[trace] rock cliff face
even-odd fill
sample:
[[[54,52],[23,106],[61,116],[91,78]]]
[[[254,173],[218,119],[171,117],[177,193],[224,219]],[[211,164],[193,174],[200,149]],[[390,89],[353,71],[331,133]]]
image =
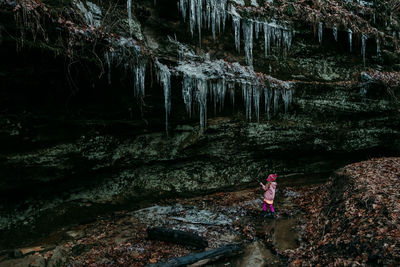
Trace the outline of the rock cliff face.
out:
[[[266,172],[315,174],[329,172],[345,163],[377,155],[398,154],[400,150],[399,87],[399,7],[390,1],[353,3],[338,2],[324,5],[316,1],[184,1],[63,1],[0,1],[0,47],[1,123],[0,186],[1,204],[0,231],[6,243],[19,232],[23,237],[33,224],[39,233],[52,225],[78,221],[115,206],[131,203],[144,198],[196,194],[246,185],[262,178]]]

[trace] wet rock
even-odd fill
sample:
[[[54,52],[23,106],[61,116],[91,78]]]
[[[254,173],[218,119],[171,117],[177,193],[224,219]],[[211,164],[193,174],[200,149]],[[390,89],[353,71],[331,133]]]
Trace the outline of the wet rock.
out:
[[[296,192],[291,190],[285,190],[284,193],[285,197],[292,197],[296,198],[300,196],[299,193]]]
[[[71,252],[73,256],[77,256],[82,254],[87,251],[88,251],[93,248],[93,245],[91,244],[78,244],[74,246],[73,246],[71,250]]]
[[[369,83],[373,81],[373,79],[368,73],[364,72],[363,71],[360,75],[360,79],[361,83]]]
[[[11,252],[11,257],[16,258],[22,258],[23,256],[23,254],[21,250],[20,249],[16,249]]]
[[[8,260],[0,262],[0,267],[46,267],[46,262],[42,255],[30,255],[28,256],[23,258],[17,259]]]
[[[32,261],[29,266],[30,267],[45,267],[46,265],[46,261],[44,257],[40,255],[35,255],[32,257]]]
[[[67,231],[65,234],[65,235],[67,238],[76,240],[81,238],[85,236],[85,232],[82,230],[70,230],[72,231]]]
[[[48,263],[47,267],[60,267],[64,265],[67,261],[67,251],[63,248],[59,246],[54,250],[53,254]]]

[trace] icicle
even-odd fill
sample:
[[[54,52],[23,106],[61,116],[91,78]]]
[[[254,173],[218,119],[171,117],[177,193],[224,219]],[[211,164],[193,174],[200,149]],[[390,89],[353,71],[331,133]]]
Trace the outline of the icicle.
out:
[[[276,115],[278,111],[279,99],[280,93],[279,89],[275,88],[274,91],[274,115]]]
[[[362,83],[360,87],[360,95],[363,101],[364,99],[365,101],[368,91],[368,84],[366,83]]]
[[[336,24],[334,24],[333,29],[333,34],[335,41],[338,41],[338,32]]]
[[[128,21],[130,33],[131,36],[133,32],[132,12],[132,0],[127,0],[127,7],[128,17]]]
[[[197,0],[196,6],[197,6],[196,10],[197,14],[196,14],[198,30],[199,43],[201,46],[201,37],[202,19],[202,14],[203,0]]]
[[[235,101],[235,84],[233,83],[228,83],[228,87],[230,90],[230,96],[232,107],[232,109],[234,109]]]
[[[243,83],[242,84],[242,92],[245,105],[246,113],[246,119],[250,121],[251,121],[252,111],[252,103],[253,91],[253,87],[252,85],[245,82]]]
[[[282,30],[283,34],[283,41],[286,49],[288,50],[292,47],[291,46],[293,35],[292,31],[286,30]]]
[[[194,31],[196,20],[196,13],[197,15],[196,8],[196,0],[188,0],[190,1],[189,14],[189,21],[190,29],[192,37],[193,37],[194,33]]]
[[[268,24],[269,23],[264,23],[264,38],[265,48],[264,46],[265,52],[265,57],[267,57],[269,52],[270,52],[270,34],[271,36],[270,28]]]
[[[220,10],[221,13],[222,11],[222,18],[223,28],[223,32],[225,29],[225,27],[227,15],[226,8],[227,4],[227,0],[222,0],[224,1],[220,1],[220,4],[221,6],[219,10]]]
[[[219,111],[221,112],[224,106],[226,91],[226,83],[225,78],[221,78],[221,80],[219,80],[217,85],[218,99],[220,105],[219,107]]]
[[[138,64],[134,66],[133,72],[135,81],[134,88],[134,94],[136,97],[145,95],[145,79],[146,63],[143,61],[139,60]]]
[[[272,91],[269,87],[265,87],[264,89],[265,105],[265,112],[267,116],[267,120],[270,120],[271,116],[270,115],[270,104],[272,96]]]
[[[185,21],[186,21],[187,7],[187,0],[180,0],[179,5],[179,9],[181,10],[182,16],[184,20]]]
[[[108,73],[107,71],[108,84],[111,84],[111,63],[110,54],[111,53],[107,52],[105,53],[105,57],[107,65],[108,71],[107,69]]]
[[[376,38],[376,48],[377,56],[380,57],[381,55],[380,40],[379,38]]]
[[[232,18],[234,30],[235,32],[235,46],[237,51],[240,52],[240,22],[240,18],[235,16],[232,17]]]
[[[261,29],[261,22],[255,21],[254,23],[255,31],[255,36],[257,40],[259,37],[259,33]]]
[[[193,91],[194,83],[192,78],[188,76],[185,75],[182,82],[182,94],[186,108],[187,111],[189,115],[189,117],[191,117],[192,109],[192,105]]]
[[[323,33],[323,22],[319,22],[318,33],[318,35],[319,43],[322,43]]]
[[[292,101],[292,90],[290,89],[286,90],[283,90],[282,94],[282,98],[284,102],[285,112],[286,113],[288,112],[288,108]]]
[[[218,1],[212,0],[179,0],[178,6],[181,11],[184,21],[189,11],[189,18],[190,30],[193,37],[194,33],[194,30],[197,25],[200,45],[201,43],[201,28],[206,27],[211,28],[214,40],[215,40],[217,31],[220,32],[221,30],[221,23],[223,29],[225,28],[227,0],[222,0]]]
[[[366,46],[366,42],[368,38],[365,34],[362,34],[362,46],[361,51],[363,59],[364,67],[365,65],[365,60]]]
[[[211,8],[212,6],[211,15],[211,27],[213,39],[215,42],[216,34],[216,20],[217,20],[216,16],[215,1],[211,1]]]
[[[171,106],[171,81],[170,83],[171,74],[167,66],[166,66],[162,64],[156,58],[155,62],[158,69],[157,74],[158,82],[163,86],[164,96],[165,115],[166,129],[167,134],[168,132],[168,122]]]
[[[218,99],[217,84],[214,83],[210,81],[208,81],[208,86],[210,90],[211,98],[212,101],[214,106],[214,117],[216,114],[216,110]]]
[[[259,122],[260,109],[260,105],[261,89],[257,86],[256,85],[253,89],[253,96],[254,108],[257,119],[257,122]]]
[[[200,123],[201,129],[204,129],[206,125],[207,119],[207,100],[208,88],[206,80],[202,79],[197,79],[196,84],[197,90],[196,95],[196,99],[199,105],[200,113]]]
[[[352,51],[352,37],[353,33],[351,29],[349,27],[348,32],[349,44],[350,50],[350,54]]]
[[[250,21],[247,20],[243,22],[243,29],[244,41],[246,60],[247,64],[251,66],[253,62],[253,23]]]
[[[207,96],[209,92],[209,86],[207,80],[203,77],[191,77],[185,74],[182,83],[182,93],[185,105],[188,113],[191,118],[192,105],[193,99],[193,95],[194,93],[194,98],[197,103],[199,107],[200,115],[200,125],[203,130],[206,126],[207,116]]]

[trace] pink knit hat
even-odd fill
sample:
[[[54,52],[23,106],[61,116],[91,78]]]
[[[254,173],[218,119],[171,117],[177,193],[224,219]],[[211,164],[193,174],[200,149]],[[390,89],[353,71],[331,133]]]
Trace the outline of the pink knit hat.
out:
[[[274,182],[276,179],[277,178],[277,174],[270,174],[267,179],[267,182]]]

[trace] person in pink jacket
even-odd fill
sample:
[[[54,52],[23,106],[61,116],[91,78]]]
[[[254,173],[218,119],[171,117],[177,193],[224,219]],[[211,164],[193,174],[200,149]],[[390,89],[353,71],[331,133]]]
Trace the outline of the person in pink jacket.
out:
[[[277,177],[277,174],[270,174],[267,179],[267,181],[266,185],[265,185],[260,182],[260,184],[265,191],[264,195],[263,206],[263,211],[264,215],[269,215],[271,215],[274,219],[275,217],[275,213],[273,205],[277,183],[275,182]],[[267,204],[269,207],[270,212],[267,214]]]

